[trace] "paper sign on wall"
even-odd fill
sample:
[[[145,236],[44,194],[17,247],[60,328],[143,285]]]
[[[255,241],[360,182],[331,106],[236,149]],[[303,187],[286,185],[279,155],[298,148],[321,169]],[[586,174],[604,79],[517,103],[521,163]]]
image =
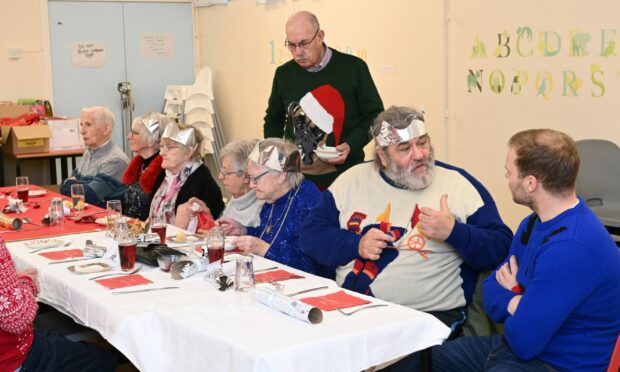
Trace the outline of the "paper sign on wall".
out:
[[[171,58],[175,56],[174,37],[171,33],[141,33],[141,53],[144,58]]]
[[[75,67],[103,67],[106,63],[106,53],[104,45],[101,43],[77,43],[72,45],[72,62]]]

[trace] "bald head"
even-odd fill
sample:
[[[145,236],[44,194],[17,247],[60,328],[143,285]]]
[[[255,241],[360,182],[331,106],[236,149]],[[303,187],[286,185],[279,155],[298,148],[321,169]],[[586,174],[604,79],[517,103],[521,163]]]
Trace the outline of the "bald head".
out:
[[[320,28],[319,22],[317,17],[313,13],[306,11],[299,11],[290,16],[286,24],[286,28],[288,31],[289,25],[297,27],[302,26],[308,26],[315,30]]]

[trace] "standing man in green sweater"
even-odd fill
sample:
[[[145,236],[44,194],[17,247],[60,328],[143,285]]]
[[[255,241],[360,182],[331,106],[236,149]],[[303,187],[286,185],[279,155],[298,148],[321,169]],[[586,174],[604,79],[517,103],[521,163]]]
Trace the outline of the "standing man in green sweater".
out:
[[[310,12],[300,11],[289,17],[286,26],[286,39],[285,44],[291,53],[293,59],[277,68],[264,120],[264,137],[294,138],[293,123],[287,115],[287,108],[291,102],[298,102],[305,95],[320,86],[329,85],[339,91],[344,103],[344,120],[337,144],[333,132],[327,138],[327,146],[335,146],[340,155],[332,159],[316,159],[313,164],[302,169],[307,178],[312,181],[321,189],[327,188],[336,178],[341,173],[353,165],[363,162],[364,158],[363,148],[370,140],[369,130],[373,120],[383,109],[382,101],[365,62],[357,57],[342,53],[327,47],[324,41],[325,32],[321,30],[317,17]]]

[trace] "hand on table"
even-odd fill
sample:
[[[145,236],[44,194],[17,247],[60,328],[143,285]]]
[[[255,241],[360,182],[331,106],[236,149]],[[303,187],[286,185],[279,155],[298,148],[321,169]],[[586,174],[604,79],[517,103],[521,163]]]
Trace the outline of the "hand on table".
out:
[[[245,253],[249,253],[257,255],[264,257],[268,250],[270,246],[270,244],[256,237],[252,236],[244,235],[245,236],[240,236],[234,239],[232,243],[239,249]]]

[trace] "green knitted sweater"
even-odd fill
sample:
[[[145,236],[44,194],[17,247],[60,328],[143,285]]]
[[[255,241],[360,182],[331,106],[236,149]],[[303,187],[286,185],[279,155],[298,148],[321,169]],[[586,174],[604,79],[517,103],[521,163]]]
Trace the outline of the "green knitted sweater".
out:
[[[373,120],[384,109],[382,101],[365,62],[359,58],[332,49],[333,54],[328,64],[321,70],[317,72],[309,72],[291,60],[276,69],[272,89],[264,122],[264,138],[274,137],[294,139],[292,122],[287,116],[287,108],[290,102],[299,101],[305,94],[322,85],[329,84],[339,91],[344,101],[345,107],[345,115],[341,139],[341,143],[346,142],[351,148],[351,152],[344,164],[337,166],[337,173],[341,173],[351,166],[363,162],[364,157],[363,148],[370,140],[370,135],[369,131]],[[336,146],[333,133],[327,137],[327,146]]]

